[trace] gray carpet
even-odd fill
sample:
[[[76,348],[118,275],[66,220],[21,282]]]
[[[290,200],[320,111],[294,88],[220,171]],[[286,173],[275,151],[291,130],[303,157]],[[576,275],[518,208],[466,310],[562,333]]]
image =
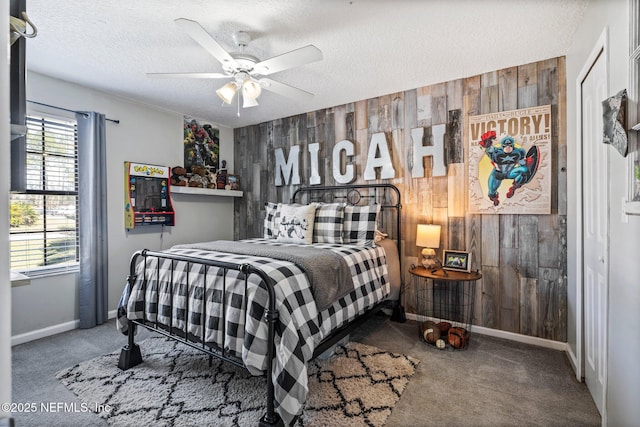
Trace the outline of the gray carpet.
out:
[[[417,371],[387,422],[386,427],[423,426],[601,426],[601,418],[584,383],[578,382],[563,352],[472,333],[467,350],[460,351],[443,351],[418,340],[417,324],[411,321],[401,324],[378,318],[376,322],[366,324],[350,337],[355,340],[367,344],[372,344],[393,352],[400,351],[422,359]]]
[[[421,360],[415,373],[386,422],[386,427],[415,426],[505,426],[524,425],[547,426],[600,426],[601,419],[585,385],[577,382],[564,353],[472,333],[468,349],[463,351],[440,351],[418,340],[416,322],[409,321],[403,324],[392,322],[387,317],[375,317],[350,336],[352,340],[393,352],[411,355]],[[74,394],[55,378],[56,372],[82,362],[117,350],[126,343],[126,338],[117,332],[113,321],[91,330],[76,330],[13,347],[13,402],[80,402]],[[14,413],[16,426],[107,426],[106,421],[92,412],[56,413]],[[151,335],[142,331],[140,341]]]

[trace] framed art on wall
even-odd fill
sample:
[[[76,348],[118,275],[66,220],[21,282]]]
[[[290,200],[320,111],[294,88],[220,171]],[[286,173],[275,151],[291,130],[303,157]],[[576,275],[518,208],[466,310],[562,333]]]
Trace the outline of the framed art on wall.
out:
[[[216,173],[219,168],[219,147],[220,143],[219,134],[219,129],[214,128],[211,124],[202,124],[193,118],[184,115],[183,128],[184,166],[190,174],[192,166],[199,166],[207,168],[211,172]]]
[[[443,269],[449,270],[466,272],[470,272],[471,262],[470,263],[471,254],[467,252],[450,250],[444,250],[443,257]]]
[[[551,214],[552,148],[552,125],[551,104],[515,110],[498,112],[469,117],[467,136],[469,152],[469,212],[485,214]]]

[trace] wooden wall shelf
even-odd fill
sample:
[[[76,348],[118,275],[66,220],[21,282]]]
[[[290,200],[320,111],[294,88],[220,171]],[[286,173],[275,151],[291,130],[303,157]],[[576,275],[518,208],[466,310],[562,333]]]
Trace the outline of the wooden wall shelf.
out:
[[[193,187],[171,186],[171,194],[189,194],[211,196],[236,197],[243,197],[243,192],[234,190],[223,190]]]

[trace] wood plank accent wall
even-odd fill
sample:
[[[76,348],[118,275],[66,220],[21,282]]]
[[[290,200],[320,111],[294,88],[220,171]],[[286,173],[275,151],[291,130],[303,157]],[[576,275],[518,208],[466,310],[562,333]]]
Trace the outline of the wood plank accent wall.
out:
[[[486,327],[565,342],[567,338],[567,330],[566,153],[566,98],[565,57],[560,57],[534,63],[512,67],[466,78],[387,95],[242,128],[235,129],[235,173],[240,176],[245,198],[234,200],[235,238],[261,237],[263,232],[264,205],[267,201],[288,203],[297,186],[275,187],[275,148],[282,147],[287,157],[291,146],[300,145],[300,169],[302,186],[308,186],[310,163],[307,148],[310,143],[320,143],[319,170],[323,185],[334,185],[332,159],[332,150],[337,141],[347,139],[355,143],[356,153],[350,161],[356,166],[356,183],[364,183],[363,176],[369,142],[373,133],[385,132],[397,177],[387,181],[399,187],[402,195],[404,305],[408,313],[415,312],[415,295],[408,267],[419,262],[419,249],[415,245],[416,224],[434,223],[442,225],[441,244],[436,256],[441,257],[443,249],[467,250],[472,253],[472,267],[481,271],[483,278],[477,282],[473,324]],[[552,213],[548,215],[484,215],[467,213],[467,122],[469,116],[547,104],[552,104]],[[426,138],[431,134],[431,125],[446,124],[445,151],[448,173],[443,177],[432,177],[430,159],[425,160],[425,177],[411,178],[412,128],[424,127]]]

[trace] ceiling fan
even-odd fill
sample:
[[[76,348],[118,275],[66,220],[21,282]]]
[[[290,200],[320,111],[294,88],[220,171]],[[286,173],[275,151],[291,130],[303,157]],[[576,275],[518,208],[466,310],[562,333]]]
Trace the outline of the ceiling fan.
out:
[[[307,100],[313,98],[313,94],[303,90],[262,76],[267,76],[277,72],[318,61],[322,59],[322,53],[317,47],[310,45],[261,61],[256,57],[245,52],[245,48],[251,40],[250,34],[240,31],[233,34],[233,39],[240,51],[229,53],[216,41],[204,29],[198,22],[184,18],[180,18],[173,21],[222,64],[223,73],[194,72],[180,73],[148,73],[147,76],[153,78],[186,78],[209,79],[233,79],[215,91],[225,104],[231,103],[236,93],[240,90],[243,98],[243,108],[253,107],[258,105],[257,99],[263,89],[297,100]]]

